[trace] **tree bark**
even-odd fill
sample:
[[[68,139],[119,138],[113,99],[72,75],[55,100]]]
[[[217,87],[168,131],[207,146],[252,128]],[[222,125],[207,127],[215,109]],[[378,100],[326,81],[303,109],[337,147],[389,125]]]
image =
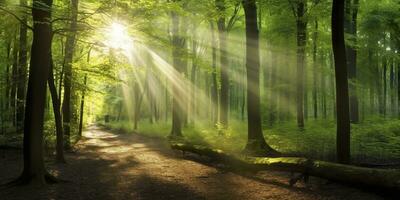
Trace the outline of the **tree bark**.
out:
[[[226,21],[225,17],[226,11],[225,4],[224,0],[216,0],[215,2],[218,12],[219,10],[219,15],[217,23],[219,36],[219,46],[220,58],[221,80],[220,100],[219,111],[219,123],[223,128],[227,128],[228,124],[229,102],[229,88],[230,90],[229,79],[228,57],[227,48],[227,34],[225,22]]]
[[[350,35],[349,39],[352,43],[346,45],[347,60],[348,68],[348,78],[350,82],[349,86],[350,116],[350,121],[353,123],[359,123],[359,111],[357,91],[357,52],[356,48],[357,38],[357,24],[358,8],[359,4],[358,0],[345,0],[345,18],[344,25],[346,33]]]
[[[27,21],[27,15],[23,14],[21,18],[20,30],[19,47],[19,59],[18,78],[17,101],[17,110],[16,115],[17,125],[17,129],[22,130],[23,130],[24,107],[25,103],[26,88],[27,66],[27,25],[26,27]],[[26,8],[27,4],[27,0],[20,0],[20,6],[24,9]]]
[[[11,45],[11,41],[8,41],[7,46],[7,56],[6,69],[5,78],[6,82],[5,93],[5,106],[4,104],[5,110],[10,108],[10,91],[11,85],[10,72],[10,68],[11,50],[12,50]]]
[[[396,67],[397,71],[397,102],[398,106],[397,111],[397,117],[400,118],[400,62],[397,63],[397,69]]]
[[[182,137],[182,133],[183,107],[179,102],[179,98],[182,98],[182,92],[177,84],[182,83],[178,80],[172,83],[172,129],[170,135],[171,138],[178,137]],[[178,79],[182,79],[182,64],[181,57],[182,55],[180,51],[182,51],[181,47],[182,45],[183,39],[179,36],[180,18],[176,12],[171,12],[172,24],[172,37],[173,53],[172,51],[173,57],[173,66],[176,71]]]
[[[215,33],[214,22],[211,21],[210,23],[211,33],[211,39],[212,45],[211,43],[212,51],[212,61],[211,84],[211,95],[212,107],[211,116],[212,114],[211,120],[214,126],[216,126],[218,122],[218,90],[217,79],[216,58],[217,56],[215,44],[216,44]]]
[[[137,82],[140,80],[135,80],[134,87],[134,99],[135,103],[134,118],[134,130],[137,130],[138,128],[138,123],[140,116],[140,101],[141,103],[139,83]]]
[[[84,80],[84,87],[86,88],[83,88],[81,99],[80,106],[80,111],[79,126],[78,133],[79,137],[83,137],[82,136],[83,123],[84,111],[85,95],[87,82],[87,76],[85,73]],[[120,111],[118,117],[119,120],[120,115]]]
[[[22,183],[29,183],[32,181],[42,184],[49,181],[49,175],[45,168],[43,154],[43,134],[44,116],[46,96],[46,84],[48,79],[50,66],[51,40],[52,36],[50,23],[51,19],[51,14],[52,0],[33,0],[32,13],[34,23],[33,26],[33,40],[32,45],[27,96],[25,112],[24,127],[23,152],[23,158],[24,162],[23,171],[18,181]]]
[[[63,122],[65,138],[65,142],[64,146],[67,150],[71,149],[71,143],[70,139],[71,131],[71,105],[72,71],[73,54],[74,54],[76,34],[77,24],[78,0],[71,0],[71,16],[70,31],[68,35],[67,34],[67,39],[65,47],[64,68],[65,73],[64,76],[64,99],[62,108],[63,114]]]
[[[54,116],[55,120],[56,132],[56,162],[61,163],[66,163],[64,156],[64,146],[63,148],[64,136],[62,126],[62,120],[60,107],[61,105],[61,101],[57,94],[57,90],[55,85],[54,76],[54,64],[52,59],[52,55],[49,56],[51,56],[50,61],[50,67],[48,81],[49,90],[51,94],[53,109]]]
[[[172,149],[203,155],[231,164],[236,169],[241,169],[257,171],[267,170],[292,172],[300,173],[306,176],[313,176],[327,179],[333,181],[349,184],[356,186],[368,187],[374,189],[381,189],[393,192],[400,190],[400,170],[370,168],[341,164],[298,157],[277,157],[273,158],[267,157],[252,157],[229,154],[219,149],[212,149],[204,146],[178,142],[174,142],[170,144]],[[296,181],[292,178],[289,182],[290,185],[294,185]]]
[[[313,99],[313,103],[314,119],[317,119],[318,117],[318,94],[317,96],[318,89],[317,85],[318,79],[318,73],[317,54],[317,49],[318,31],[318,22],[319,21],[315,20],[315,27],[313,35],[313,66],[314,64],[313,71],[313,89],[312,93]]]
[[[18,44],[16,35],[15,35],[12,53],[13,54],[13,58],[11,76],[11,85],[10,98],[10,107],[11,111],[10,116],[12,124],[16,127],[17,125],[16,117],[17,101],[17,97],[18,81],[19,83],[18,76]],[[16,34],[19,32],[17,31],[14,33]]]
[[[255,0],[243,0],[242,2],[244,9],[245,14],[246,34],[246,59],[247,81],[247,96],[248,104],[247,102],[248,118],[248,138],[245,150],[248,154],[257,155],[267,155],[276,154],[276,151],[271,148],[266,142],[263,135],[261,123],[260,106],[260,88],[259,84],[260,80],[260,73],[259,40],[259,33],[257,23],[257,9]]]
[[[191,113],[191,117],[190,117],[193,124],[195,124],[197,114],[196,101],[196,97],[197,89],[196,85],[197,79],[196,81],[198,67],[197,66],[197,51],[198,45],[196,39],[196,35],[194,35],[192,39],[192,60],[191,79],[192,86],[191,89],[191,109],[190,107]],[[192,31],[195,32],[195,31],[196,30]]]
[[[305,63],[305,57],[306,39],[306,34],[307,22],[305,18],[306,10],[306,0],[301,0],[297,2],[297,10],[296,14],[297,14],[296,20],[297,30],[297,73],[296,77],[297,89],[297,124],[300,129],[304,129],[304,99],[305,95],[304,91]]]
[[[340,163],[350,163],[350,130],[349,107],[348,80],[345,43],[344,38],[344,0],[333,0],[332,15],[331,21],[332,39],[332,43],[334,56],[336,79],[336,89],[337,119],[337,161]]]
[[[387,60],[386,56],[383,57],[382,66],[383,66],[382,77],[381,77],[383,85],[382,98],[381,110],[381,115],[382,113],[383,117],[386,117],[387,99]]]

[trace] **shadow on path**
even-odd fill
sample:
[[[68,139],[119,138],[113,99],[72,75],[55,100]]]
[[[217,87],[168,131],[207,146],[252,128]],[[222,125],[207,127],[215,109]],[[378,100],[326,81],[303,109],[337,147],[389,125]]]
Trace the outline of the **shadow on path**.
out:
[[[258,174],[230,172],[218,167],[218,163],[213,162],[209,159],[193,155],[183,155],[170,149],[168,143],[164,140],[133,134],[118,135],[101,129],[97,127],[92,127],[84,133],[84,137],[77,145],[77,152],[66,154],[68,165],[60,165],[49,162],[48,167],[52,173],[62,179],[71,182],[37,188],[29,186],[0,189],[0,200],[24,199],[43,200],[49,199],[56,200],[94,199],[101,200],[144,199],[149,200],[168,199],[255,199],[381,199],[377,196],[346,187],[336,186],[322,189],[317,187],[306,188],[303,184],[296,187],[289,187],[287,183],[288,179],[288,174],[271,172]],[[8,181],[18,175],[21,170],[21,152],[8,150],[4,157],[0,159],[0,184]]]

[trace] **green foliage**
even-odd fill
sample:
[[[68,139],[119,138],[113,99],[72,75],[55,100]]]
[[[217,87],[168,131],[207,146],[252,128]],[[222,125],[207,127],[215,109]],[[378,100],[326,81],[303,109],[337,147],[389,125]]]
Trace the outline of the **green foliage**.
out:
[[[287,122],[278,124],[271,128],[264,130],[264,136],[266,140],[272,147],[280,152],[291,155],[299,155],[317,159],[328,160],[334,160],[336,151],[335,142],[336,126],[334,121],[316,120],[318,121],[308,121],[306,130],[300,131],[294,122]],[[394,163],[400,162],[399,158],[400,156],[400,120],[387,120],[377,117],[373,117],[360,124],[352,125],[351,148],[354,162],[371,162]],[[206,145],[229,152],[240,153],[246,144],[247,132],[247,128],[243,122],[239,121],[233,121],[230,128],[222,134],[218,127],[214,128],[204,123],[197,122],[195,126],[191,125],[184,127],[184,137],[189,141],[199,144]],[[141,122],[138,130],[134,131],[132,123],[125,121],[104,123],[101,124],[119,133],[135,133],[153,137],[165,138],[169,135],[170,127],[169,123],[162,122],[151,124],[147,122]]]

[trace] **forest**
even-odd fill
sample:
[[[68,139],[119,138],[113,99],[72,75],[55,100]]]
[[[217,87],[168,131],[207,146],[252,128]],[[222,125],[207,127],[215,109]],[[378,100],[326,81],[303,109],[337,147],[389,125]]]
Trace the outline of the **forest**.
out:
[[[95,0],[0,0],[0,199],[101,199],[357,199],[397,199],[400,190],[400,0]]]

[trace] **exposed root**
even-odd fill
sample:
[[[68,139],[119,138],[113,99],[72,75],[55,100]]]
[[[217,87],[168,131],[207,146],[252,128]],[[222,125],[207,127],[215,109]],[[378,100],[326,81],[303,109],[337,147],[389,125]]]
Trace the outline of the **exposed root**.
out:
[[[21,176],[14,180],[8,183],[4,184],[4,187],[8,187],[6,188],[12,187],[23,186],[32,184],[33,185],[43,186],[49,184],[49,185],[61,183],[68,183],[69,181],[59,179],[49,173],[44,174],[46,175],[40,176],[31,176],[24,174],[21,175]]]

